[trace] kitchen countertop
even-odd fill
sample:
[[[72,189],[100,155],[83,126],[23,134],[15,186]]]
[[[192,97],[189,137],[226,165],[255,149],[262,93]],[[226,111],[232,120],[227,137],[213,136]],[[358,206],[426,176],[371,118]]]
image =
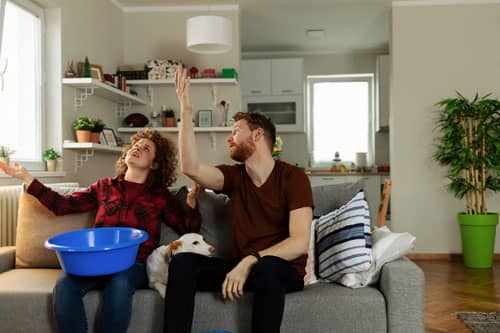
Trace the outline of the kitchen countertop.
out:
[[[329,170],[325,169],[307,169],[306,168],[305,173],[310,176],[389,176],[391,172],[333,172]]]

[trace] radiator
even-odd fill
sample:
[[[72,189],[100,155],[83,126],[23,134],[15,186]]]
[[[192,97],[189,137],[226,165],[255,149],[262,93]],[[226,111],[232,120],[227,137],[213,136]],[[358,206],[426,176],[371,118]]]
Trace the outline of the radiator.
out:
[[[20,184],[15,186],[0,186],[0,246],[10,246],[15,245],[15,241],[17,224],[17,219],[19,202],[19,198],[23,187]],[[57,183],[55,184],[46,184],[49,186],[57,190],[59,188],[79,188],[79,183]]]

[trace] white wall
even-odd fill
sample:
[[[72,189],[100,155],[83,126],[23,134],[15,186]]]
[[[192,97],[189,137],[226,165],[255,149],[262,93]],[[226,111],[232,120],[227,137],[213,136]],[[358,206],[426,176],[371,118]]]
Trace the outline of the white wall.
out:
[[[392,19],[392,70],[390,136],[391,156],[391,176],[393,180],[392,197],[392,225],[396,231],[409,231],[417,237],[415,253],[461,253],[459,229],[456,220],[456,213],[463,210],[464,203],[445,190],[445,171],[433,162],[432,155],[434,151],[436,108],[434,104],[441,99],[454,96],[456,89],[469,98],[477,92],[481,94],[493,93],[493,97],[500,98],[500,44],[497,39],[500,28],[500,3],[477,4],[393,6]],[[488,196],[489,210],[498,212],[500,208],[500,194]],[[500,253],[500,237],[497,236],[495,251]]]

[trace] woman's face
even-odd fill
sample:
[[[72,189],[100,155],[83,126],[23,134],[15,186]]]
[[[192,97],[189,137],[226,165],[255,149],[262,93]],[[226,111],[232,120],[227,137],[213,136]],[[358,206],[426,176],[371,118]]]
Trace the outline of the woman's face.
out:
[[[155,169],[157,164],[155,161],[156,151],[156,147],[153,141],[143,138],[133,144],[129,149],[125,157],[125,162],[129,168],[134,168]]]

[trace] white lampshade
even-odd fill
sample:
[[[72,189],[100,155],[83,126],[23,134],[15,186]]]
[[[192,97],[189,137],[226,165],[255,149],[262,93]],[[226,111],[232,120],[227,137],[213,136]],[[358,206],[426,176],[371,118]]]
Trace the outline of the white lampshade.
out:
[[[197,16],[189,18],[186,22],[186,45],[189,50],[196,53],[209,54],[217,54],[226,52],[230,50],[232,46],[232,22],[228,18],[217,16]]]

